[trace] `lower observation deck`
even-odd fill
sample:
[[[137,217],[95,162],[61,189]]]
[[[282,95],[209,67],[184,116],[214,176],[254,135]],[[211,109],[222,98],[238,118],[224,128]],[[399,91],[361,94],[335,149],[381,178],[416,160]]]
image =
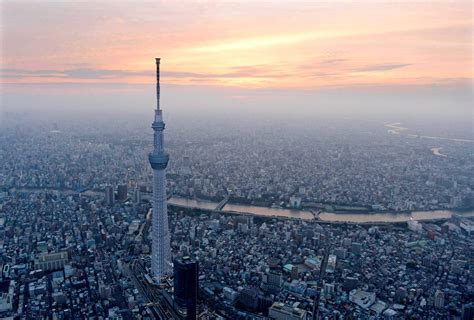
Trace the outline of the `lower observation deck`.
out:
[[[149,156],[149,161],[151,165],[152,169],[165,169],[167,166],[169,159],[169,155],[165,153],[150,153]]]
[[[162,121],[155,121],[152,123],[152,127],[154,130],[158,130],[161,131],[165,129],[165,123]]]

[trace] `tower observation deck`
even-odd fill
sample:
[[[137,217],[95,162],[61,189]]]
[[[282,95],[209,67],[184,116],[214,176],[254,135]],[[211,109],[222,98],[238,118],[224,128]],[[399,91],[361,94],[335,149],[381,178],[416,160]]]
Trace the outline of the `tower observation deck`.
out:
[[[172,273],[171,262],[170,237],[168,223],[165,171],[168,163],[169,157],[164,148],[164,139],[163,132],[165,128],[160,107],[160,58],[156,58],[156,85],[157,105],[155,111],[155,117],[152,126],[154,133],[154,139],[153,150],[149,155],[149,161],[153,171],[153,194],[152,203],[153,207],[152,226],[152,255],[151,259],[153,276],[159,280]]]

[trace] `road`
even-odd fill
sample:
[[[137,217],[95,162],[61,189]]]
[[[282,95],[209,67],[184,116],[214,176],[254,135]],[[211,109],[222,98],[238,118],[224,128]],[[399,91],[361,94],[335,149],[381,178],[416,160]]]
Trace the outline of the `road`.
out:
[[[329,251],[329,246],[326,246],[324,256],[320,266],[320,271],[319,278],[317,286],[317,291],[318,291],[317,295],[314,300],[313,311],[312,319],[314,320],[318,320],[319,318],[319,305],[323,287],[323,283],[326,272],[327,265],[328,261]]]

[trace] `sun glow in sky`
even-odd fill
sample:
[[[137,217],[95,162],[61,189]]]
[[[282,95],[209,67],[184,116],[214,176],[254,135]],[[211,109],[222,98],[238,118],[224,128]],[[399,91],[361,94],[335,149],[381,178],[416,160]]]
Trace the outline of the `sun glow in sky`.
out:
[[[288,88],[309,89],[328,87],[453,84],[470,82],[472,78],[472,1],[347,1],[321,2],[267,1],[256,3],[249,1],[158,1],[154,2],[108,1],[58,1],[54,2],[32,1],[2,1],[2,44],[1,83],[152,83],[154,79],[154,57],[161,56],[163,76],[165,83],[183,85],[234,86],[248,88]]]

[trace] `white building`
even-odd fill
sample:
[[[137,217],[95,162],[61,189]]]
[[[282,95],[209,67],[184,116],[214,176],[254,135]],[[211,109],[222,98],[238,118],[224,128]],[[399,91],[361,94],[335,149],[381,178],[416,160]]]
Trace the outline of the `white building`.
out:
[[[435,293],[434,300],[434,304],[435,308],[443,308],[444,306],[444,293],[442,291],[438,290]]]
[[[233,289],[229,287],[224,287],[223,290],[224,297],[227,301],[232,302],[233,302],[238,298],[239,294],[238,292]]]
[[[35,269],[40,269],[44,271],[49,271],[62,269],[67,261],[68,261],[68,253],[64,251],[62,252],[45,254],[41,254],[35,261],[34,263]]]
[[[408,229],[412,231],[417,233],[421,233],[422,231],[422,224],[420,223],[416,220],[410,220],[407,222],[408,228]]]
[[[335,287],[334,283],[325,283],[324,286],[324,294],[326,297],[333,296],[335,292]]]
[[[327,273],[334,273],[336,267],[336,263],[337,257],[336,255],[330,255],[329,254],[328,259],[326,270]]]
[[[470,235],[474,233],[474,223],[466,219],[460,222],[460,228],[462,229]]]
[[[359,289],[355,289],[349,292],[349,300],[364,309],[368,309],[373,304],[374,304],[376,296],[375,293],[374,293],[363,291]]]
[[[301,206],[301,197],[293,196],[291,197],[290,198],[290,206],[293,208],[300,208]]]
[[[305,320],[307,317],[307,312],[304,310],[297,308],[291,308],[293,307],[287,305],[280,302],[275,302],[269,309],[269,317],[270,319],[281,320]]]

